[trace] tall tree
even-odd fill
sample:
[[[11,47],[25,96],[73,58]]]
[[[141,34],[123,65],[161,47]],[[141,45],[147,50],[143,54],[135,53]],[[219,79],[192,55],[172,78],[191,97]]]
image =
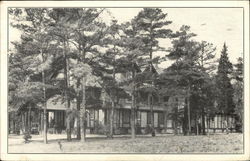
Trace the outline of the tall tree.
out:
[[[27,66],[33,71],[33,76],[37,73],[42,73],[42,78],[39,80],[44,83],[42,84],[43,88],[43,96],[40,98],[43,98],[44,110],[44,142],[47,143],[47,123],[46,119],[47,114],[46,109],[46,104],[47,98],[45,80],[45,70],[49,70],[52,58],[49,54],[55,47],[51,42],[53,38],[49,35],[47,33],[48,22],[49,22],[48,18],[46,17],[48,10],[44,8],[35,9],[31,8],[27,8],[23,9],[10,9],[9,12],[13,15],[15,19],[18,19],[17,23],[12,23],[12,26],[22,31],[22,44],[15,43],[15,47],[20,54],[24,54],[24,57],[21,59],[25,59],[31,63]],[[31,74],[26,78],[31,79],[28,82],[32,81]],[[39,61],[39,57],[43,59]],[[38,102],[34,102],[37,104]]]
[[[244,104],[243,99],[244,79],[243,75],[244,73],[243,68],[244,66],[242,57],[239,57],[237,63],[233,66],[235,67],[233,73],[233,79],[234,81],[233,86],[234,90],[234,94],[233,98],[235,106],[235,112],[237,115],[237,121],[242,128],[243,126],[243,118]]]
[[[66,126],[67,140],[70,141],[71,139],[71,126],[72,122],[71,117],[70,98],[69,89],[70,85],[69,72],[69,61],[70,53],[69,42],[71,31],[68,27],[69,23],[68,20],[70,17],[69,13],[64,9],[51,9],[48,14],[51,19],[49,34],[53,35],[55,37],[55,41],[57,41],[59,46],[61,49],[61,56],[63,60],[63,72],[64,76],[63,97],[63,101],[65,102],[66,114]]]
[[[192,102],[195,103],[199,103],[195,105],[197,105],[196,116],[199,117],[199,112],[201,115],[201,122],[202,132],[205,136],[205,113],[209,114],[208,113],[212,110],[209,108],[212,108],[214,103],[212,102],[214,101],[211,89],[213,89],[214,84],[211,83],[212,78],[211,78],[210,74],[214,71],[215,67],[215,52],[216,48],[212,44],[205,41],[202,41],[199,45],[199,51],[195,57],[195,64],[201,74],[200,77],[200,81],[196,84],[196,88],[195,92],[192,93],[196,96],[196,101]]]
[[[215,49],[211,44],[204,41],[200,43],[191,39],[196,36],[194,33],[190,33],[190,26],[182,26],[179,31],[173,34],[174,40],[172,41],[173,47],[169,49],[169,54],[166,56],[171,60],[175,60],[175,62],[162,74],[162,78],[167,80],[169,86],[167,91],[171,89],[171,88],[175,88],[175,92],[180,93],[183,97],[183,91],[187,92],[186,93],[186,105],[184,109],[184,120],[183,125],[184,133],[191,133],[191,118],[197,121],[201,113],[203,127],[203,131],[205,134],[205,118],[204,116],[206,111],[205,109],[211,108],[211,101],[205,101],[208,97],[209,92],[207,91],[209,82],[211,81],[210,74],[213,69],[215,52],[214,54]]]
[[[131,76],[132,77],[127,77],[122,83],[128,92],[130,93],[132,102],[131,107],[131,137],[133,140],[136,136],[136,131],[135,127],[136,121],[136,111],[135,111],[137,103],[139,102],[138,95],[138,89],[140,85],[142,82],[142,80],[139,74],[140,70],[140,67],[145,66],[144,58],[143,57],[144,53],[142,51],[142,47],[143,45],[141,37],[138,33],[138,25],[136,21],[136,17],[129,22],[122,24],[122,30],[124,35],[122,36],[120,45],[123,49],[122,54],[118,62],[121,72],[127,75]]]
[[[114,111],[117,105],[119,98],[118,91],[120,90],[117,83],[116,78],[116,74],[120,72],[119,69],[119,63],[117,63],[117,58],[118,60],[121,54],[121,48],[119,47],[121,35],[120,34],[121,28],[120,30],[120,25],[118,25],[116,20],[112,20],[111,24],[108,28],[107,32],[106,33],[105,44],[107,47],[107,51],[102,55],[102,59],[101,62],[105,64],[108,70],[109,69],[111,70],[109,71],[106,70],[107,74],[106,75],[102,77],[102,82],[101,84],[105,91],[109,96],[111,100],[111,105],[109,121],[109,137],[113,137],[114,131],[113,132],[114,126]]]
[[[218,112],[220,112],[224,114],[232,114],[234,111],[233,92],[233,88],[231,82],[231,77],[230,79],[233,70],[233,66],[231,62],[229,61],[227,47],[225,43],[224,42],[223,48],[221,52],[221,56],[219,60],[218,70],[217,73],[216,78],[217,94],[218,92],[217,96]]]
[[[135,21],[137,22],[139,30],[138,33],[140,34],[144,46],[142,50],[148,57],[148,63],[149,69],[148,73],[151,73],[151,78],[148,79],[151,85],[151,90],[153,86],[154,88],[154,80],[156,76],[154,72],[153,71],[153,65],[154,63],[158,64],[158,59],[153,56],[154,53],[158,51],[164,51],[165,49],[159,45],[159,39],[168,38],[170,37],[170,33],[173,32],[169,29],[166,29],[167,25],[171,24],[172,22],[166,20],[167,14],[168,13],[163,13],[162,9],[156,8],[144,8],[143,10],[139,12],[137,16],[135,17]],[[148,98],[148,104],[150,108],[151,118],[151,124],[152,130],[154,133],[154,124],[153,103],[153,97],[152,92],[149,91]]]
[[[200,74],[195,66],[195,65],[194,61],[199,50],[199,48],[198,43],[192,40],[191,38],[197,35],[193,33],[190,33],[190,27],[188,26],[183,25],[180,29],[180,31],[177,31],[174,35],[173,33],[173,37],[177,37],[172,41],[173,47],[169,49],[170,53],[166,56],[171,60],[175,60],[174,64],[172,64],[166,72],[168,72],[165,74],[170,74],[173,76],[168,79],[174,79],[170,81],[174,81],[177,89],[178,89],[182,94],[184,90],[186,93],[186,105],[184,109],[184,119],[186,119],[183,123],[184,134],[190,134],[191,132],[191,116],[190,101],[190,97],[192,93],[192,88],[194,84],[198,81]]]
[[[99,67],[98,62],[101,51],[98,49],[103,43],[103,39],[105,34],[106,28],[105,24],[98,19],[100,14],[102,13],[104,9],[84,8],[69,8],[65,9],[54,9],[53,11],[56,13],[54,17],[56,18],[59,14],[62,18],[60,23],[62,23],[69,33],[67,40],[75,49],[71,54],[71,58],[76,60],[76,63],[70,64],[73,71],[77,71],[81,68],[84,77],[79,77],[75,72],[73,77],[76,78],[76,90],[77,94],[76,98],[77,102],[77,108],[80,114],[80,118],[77,123],[78,127],[77,138],[85,142],[86,120],[86,98],[85,93],[86,87],[86,83],[89,77],[85,77],[89,74],[96,74],[96,70],[93,68]],[[80,91],[82,91],[82,95],[80,95]],[[81,123],[81,128],[79,127]]]
[[[106,29],[106,25],[98,20],[99,15],[103,12],[104,9],[93,9],[89,8],[89,9],[78,10],[75,14],[77,14],[79,19],[73,23],[77,24],[73,31],[74,31],[76,45],[78,52],[77,56],[76,58],[79,63],[83,63],[83,65],[88,66],[92,70],[91,74],[95,74],[96,76],[96,67],[95,65],[99,66],[98,63],[97,58],[98,60],[101,52],[98,50],[97,46],[98,47],[100,48],[103,44],[103,39],[105,35]],[[79,136],[79,131],[82,130],[81,136],[81,140],[83,141],[85,140],[86,122],[86,93],[85,91],[86,87],[86,83],[88,79],[88,77],[84,77],[83,79],[82,77],[82,84],[79,79],[78,77],[77,82],[77,88],[78,88],[80,84],[82,89],[82,105],[80,109],[80,114],[81,130],[79,127],[78,134]],[[79,97],[77,97],[77,104],[79,105],[80,101]],[[86,68],[82,68],[83,72]]]

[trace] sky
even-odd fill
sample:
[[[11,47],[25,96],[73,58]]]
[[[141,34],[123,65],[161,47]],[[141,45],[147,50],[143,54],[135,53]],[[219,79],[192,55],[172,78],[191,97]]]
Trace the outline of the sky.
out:
[[[216,58],[219,58],[221,53],[222,47],[225,42],[228,47],[229,60],[233,63],[236,63],[238,57],[243,56],[243,9],[239,8],[162,8],[164,13],[168,13],[167,20],[173,21],[171,22],[173,23],[167,26],[174,31],[179,30],[182,25],[189,25],[192,32],[198,35],[194,38],[199,41],[203,40],[213,44],[216,48]],[[114,18],[118,20],[118,23],[122,23],[130,20],[137,15],[142,8],[108,8],[108,10]],[[10,29],[10,41],[17,40],[20,35],[14,29]],[[160,45],[166,48],[171,47],[171,43],[169,39],[159,41]],[[172,63],[169,61],[164,62],[159,66],[164,68],[170,65]],[[103,13],[102,17],[105,21],[109,21],[110,17],[107,13]]]
[[[221,52],[224,42],[228,47],[228,51],[229,59],[232,63],[236,63],[238,57],[243,56],[243,9],[239,8],[162,8],[164,13],[168,13],[167,20],[173,21],[168,27],[174,31],[179,30],[182,25],[186,25],[191,26],[190,31],[198,35],[194,38],[199,41],[203,40],[213,44],[216,48],[216,58],[220,57]],[[136,15],[142,8],[110,8],[109,10],[118,21],[120,23],[128,21]],[[169,40],[159,42],[165,48],[171,47],[171,44]],[[165,62],[160,66],[163,67],[169,66],[170,62]]]

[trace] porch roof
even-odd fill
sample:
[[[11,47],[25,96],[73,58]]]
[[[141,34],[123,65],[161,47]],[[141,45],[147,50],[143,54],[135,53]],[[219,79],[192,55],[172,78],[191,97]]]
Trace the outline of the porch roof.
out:
[[[48,100],[47,103],[47,110],[65,110],[63,111],[67,110],[66,103],[67,102],[55,101],[56,98],[52,98]],[[71,109],[72,107],[73,109],[76,108],[76,103],[74,102],[70,102]]]
[[[139,106],[139,110],[150,110],[150,107],[147,105],[140,104]],[[155,105],[153,105],[153,110],[156,111],[154,110],[159,111],[163,111],[164,110],[163,107]],[[131,104],[128,103],[124,105],[123,104],[122,108],[129,109],[131,109]]]

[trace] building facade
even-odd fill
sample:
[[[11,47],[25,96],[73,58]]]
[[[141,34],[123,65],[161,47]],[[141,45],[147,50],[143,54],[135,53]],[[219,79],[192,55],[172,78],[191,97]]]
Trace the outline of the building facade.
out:
[[[175,103],[170,105],[167,103],[169,99],[163,100],[163,102],[158,101],[157,103],[153,105],[153,122],[151,122],[151,118],[150,107],[145,103],[141,102],[136,104],[136,134],[148,134],[153,124],[154,125],[155,131],[159,133],[183,133],[184,112],[185,102],[185,98],[181,98],[174,99]],[[104,134],[109,128],[111,113],[111,101],[106,91],[99,86],[88,86],[86,89],[86,105],[87,133],[94,134]],[[18,131],[23,134],[29,123],[31,128],[36,127],[40,134],[43,130],[43,111],[42,106],[34,110],[34,108],[30,111],[26,111],[14,116],[18,119],[13,119],[14,115],[10,111],[9,116],[9,133],[15,133]],[[55,101],[57,96],[56,96],[47,100],[47,117],[48,133],[65,133],[66,128],[67,106],[59,101]],[[130,99],[125,98],[121,98],[117,103],[114,110],[113,120],[114,134],[129,134],[131,131],[131,107],[132,103]],[[226,115],[217,114],[212,117],[205,116],[205,128],[207,132],[222,132],[225,127],[224,120],[227,120],[228,126],[231,130],[235,130],[235,115]],[[201,117],[197,120],[191,120],[192,132],[195,133],[201,129]],[[132,74],[127,73],[117,75],[118,82],[128,79]],[[78,117],[73,117],[73,121],[72,130],[76,129]],[[71,110],[76,111],[76,101],[71,101]],[[124,91],[129,95],[130,91],[125,89]],[[178,120],[174,118],[173,112],[177,116]],[[28,112],[31,112],[30,118],[28,118]],[[167,109],[176,109],[171,111]],[[172,106],[178,106],[176,107],[170,107]]]

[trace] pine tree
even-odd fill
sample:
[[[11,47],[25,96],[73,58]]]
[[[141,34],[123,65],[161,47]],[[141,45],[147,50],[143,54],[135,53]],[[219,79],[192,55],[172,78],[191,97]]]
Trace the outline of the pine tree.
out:
[[[23,9],[10,9],[9,11],[13,18],[18,20],[17,23],[12,23],[12,26],[22,31],[21,39],[21,43],[13,42],[16,52],[11,57],[20,57],[20,60],[27,69],[23,69],[24,76],[22,75],[24,82],[20,82],[17,87],[24,86],[27,88],[23,89],[17,89],[17,92],[20,91],[21,93],[16,93],[16,96],[21,99],[16,99],[24,103],[32,103],[33,107],[39,103],[43,103],[44,105],[43,110],[44,108],[44,142],[47,143],[47,139],[46,102],[51,95],[48,88],[55,88],[52,86],[48,86],[51,77],[47,74],[52,72],[51,68],[51,64],[53,60],[53,56],[55,52],[56,45],[51,43],[53,39],[50,35],[47,34],[47,30],[49,19],[45,16],[48,12],[48,10],[44,8],[36,9],[28,8]],[[34,99],[38,95],[41,99]],[[30,72],[24,72],[28,70]],[[11,63],[16,63],[15,61]]]
[[[234,80],[233,86],[234,90],[234,94],[233,98],[235,106],[235,112],[237,115],[237,122],[240,127],[243,127],[243,122],[244,124],[243,117],[244,105],[243,98],[244,80],[243,74],[244,74],[243,68],[244,66],[242,57],[239,57],[237,63],[233,66],[235,67],[233,73],[233,82]]]
[[[138,35],[139,28],[138,30],[138,25],[135,18],[131,20],[131,21],[121,25],[122,30],[124,34],[121,39],[121,43],[120,45],[123,49],[121,56],[118,62],[119,65],[122,73],[128,74],[129,72],[131,75],[131,77],[125,80],[120,84],[123,84],[124,88],[130,93],[132,102],[131,107],[131,137],[133,140],[136,136],[136,131],[135,127],[136,121],[136,112],[135,110],[137,105],[139,101],[138,95],[139,89],[139,87],[142,82],[141,75],[139,74],[140,70],[140,66],[141,67],[145,65],[145,61],[143,57],[144,53],[142,51],[143,42],[139,34]]]
[[[174,38],[172,42],[173,46],[169,51],[168,58],[175,61],[161,76],[161,82],[164,82],[167,89],[162,88],[161,92],[166,94],[173,90],[172,95],[176,95],[178,97],[186,97],[186,105],[184,109],[184,118],[183,127],[184,133],[191,133],[191,119],[196,119],[201,115],[203,122],[203,129],[205,129],[205,121],[204,117],[205,111],[205,107],[207,108],[211,106],[211,101],[205,101],[208,97],[208,86],[211,79],[209,73],[213,70],[214,54],[215,48],[210,44],[206,42],[199,43],[191,39],[197,34],[190,33],[190,26],[182,26],[179,31],[173,34]],[[202,131],[205,133],[205,130]]]
[[[196,97],[192,104],[196,104],[197,109],[196,110],[196,117],[200,117],[201,114],[201,122],[202,132],[204,136],[206,134],[205,130],[205,113],[209,114],[209,110],[210,112],[212,107],[213,110],[214,100],[214,98],[212,94],[214,92],[210,89],[214,89],[214,85],[211,80],[213,79],[210,75],[213,70],[214,72],[215,66],[215,52],[216,48],[212,44],[205,41],[202,41],[199,45],[200,50],[195,57],[195,62],[198,69],[201,73],[201,77],[199,82],[196,85],[195,93],[194,91],[193,93]]]
[[[100,73],[98,68],[100,67],[99,61],[101,52],[98,50],[97,46],[100,47],[104,44],[103,40],[106,34],[107,29],[105,24],[99,21],[98,20],[99,16],[105,9],[99,9],[101,10],[95,9],[90,8],[88,9],[78,9],[74,11],[75,18],[79,18],[76,20],[73,19],[73,33],[73,40],[78,51],[75,57],[76,61],[77,59],[78,64],[81,63],[83,68],[81,70],[86,72],[94,78],[94,75],[98,77]],[[81,85],[82,98],[79,97],[80,93],[78,92],[77,102],[78,110],[80,110],[80,122],[81,126],[78,130],[78,138],[85,142],[86,128],[86,88],[87,82],[89,77],[86,76],[81,78],[79,76],[76,83],[76,87],[78,90]],[[79,133],[82,129],[81,138]],[[88,66],[88,68],[84,68],[84,66]],[[87,34],[91,32],[93,34]],[[89,68],[91,70],[85,70]],[[81,107],[79,106],[81,101]]]
[[[151,84],[148,90],[149,90],[148,99],[148,104],[150,108],[151,116],[151,125],[153,133],[154,131],[154,124],[153,103],[154,101],[152,93],[155,89],[151,87],[154,87],[154,79],[157,77],[153,71],[153,63],[158,64],[159,57],[155,58],[153,57],[153,53],[157,51],[165,51],[165,49],[164,48],[159,46],[159,39],[165,38],[169,38],[172,31],[170,29],[166,29],[166,26],[172,23],[171,21],[166,21],[167,14],[162,12],[162,10],[158,8],[144,8],[143,10],[139,12],[137,16],[135,18],[135,22],[137,22],[137,25],[139,30],[138,32],[141,38],[143,43],[143,47],[142,50],[148,57],[148,63],[149,71],[145,72],[149,76],[148,79],[149,83]]]
[[[108,137],[113,137],[114,131],[114,111],[121,97],[120,93],[121,89],[118,85],[116,80],[116,76],[120,71],[120,65],[118,62],[119,58],[121,55],[121,51],[120,42],[121,36],[120,34],[121,30],[120,25],[117,24],[117,20],[113,19],[110,26],[108,26],[108,30],[106,31],[105,46],[107,46],[107,50],[106,50],[105,54],[102,55],[101,58],[100,62],[104,64],[105,65],[107,69],[105,73],[107,73],[102,76],[102,81],[101,85],[106,93],[107,93],[110,99],[111,103],[110,115],[109,122],[109,133]]]
[[[83,142],[85,141],[86,121],[86,86],[89,79],[93,78],[93,74],[99,76],[100,73],[99,68],[104,69],[99,63],[101,53],[98,49],[104,44],[103,40],[105,33],[107,29],[105,24],[99,21],[99,16],[103,11],[105,9],[83,8],[69,8],[67,9],[53,9],[54,14],[50,14],[55,18],[61,16],[59,24],[63,24],[63,29],[69,32],[67,39],[67,41],[75,48],[71,48],[70,59],[74,59],[77,63],[71,63],[72,77],[77,80],[71,83],[75,88],[76,94],[77,106],[80,116],[80,123],[78,120],[77,127],[77,138],[82,140]],[[81,74],[78,74],[79,70]]]
[[[67,140],[71,142],[71,112],[70,95],[69,91],[70,87],[70,81],[69,70],[70,62],[69,64],[70,52],[69,42],[71,31],[69,27],[68,29],[68,19],[69,19],[71,15],[67,10],[68,9],[54,9],[50,10],[48,15],[51,19],[49,34],[53,35],[55,40],[56,41],[57,41],[59,46],[61,49],[61,57],[63,61],[63,69],[64,79],[63,94],[63,101],[65,102],[66,114],[66,126]]]
[[[217,92],[217,96],[218,112],[220,112],[224,114],[231,114],[234,112],[233,93],[233,88],[232,86],[230,77],[232,73],[233,69],[232,63],[229,60],[228,56],[227,47],[225,43],[224,42],[223,48],[221,52],[221,56],[219,60],[218,71],[217,70],[216,80]]]
[[[193,90],[192,89],[193,86],[199,78],[200,77],[200,73],[196,67],[194,61],[199,51],[199,47],[198,43],[192,40],[191,38],[197,35],[193,33],[190,33],[190,27],[188,26],[183,25],[180,29],[180,31],[178,31],[172,36],[176,38],[172,41],[173,47],[169,49],[170,53],[166,56],[171,60],[172,60],[176,61],[166,70],[164,78],[166,78],[170,81],[174,83],[177,92],[180,92],[181,96],[185,95],[186,100],[186,104],[184,110],[184,117],[183,126],[183,130],[184,134],[190,134],[191,132],[191,117],[190,98]],[[169,79],[166,75],[170,75]]]

